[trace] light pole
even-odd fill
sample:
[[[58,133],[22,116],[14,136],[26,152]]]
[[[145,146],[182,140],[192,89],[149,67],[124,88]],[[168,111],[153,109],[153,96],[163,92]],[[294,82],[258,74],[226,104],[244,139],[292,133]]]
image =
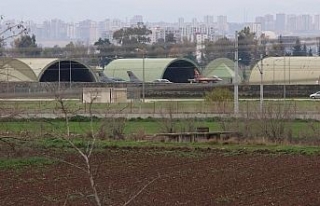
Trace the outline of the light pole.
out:
[[[61,70],[60,59],[59,57],[58,68],[58,90],[60,94],[60,89],[61,75]]]
[[[238,75],[238,63],[239,59],[238,54],[238,33],[236,30],[235,35],[235,59],[234,70],[235,74],[234,81],[234,113],[237,117],[239,111],[239,107],[238,90],[238,82],[239,84]]]
[[[288,60],[289,60],[288,65],[289,73],[288,82],[289,86],[291,82],[290,81],[291,76],[290,71],[290,57],[289,55]]]
[[[142,65],[143,79],[142,86],[142,90],[143,102],[145,102],[145,51],[143,50]]]
[[[263,56],[261,53],[260,58],[260,67],[257,68],[259,68],[260,76],[260,113],[262,113],[263,109]]]
[[[283,56],[283,61],[284,65],[283,70],[284,75],[283,84],[283,98],[286,99],[286,58],[287,57]]]
[[[72,78],[72,64],[70,59],[69,61],[70,65],[69,66],[69,87],[71,90]]]

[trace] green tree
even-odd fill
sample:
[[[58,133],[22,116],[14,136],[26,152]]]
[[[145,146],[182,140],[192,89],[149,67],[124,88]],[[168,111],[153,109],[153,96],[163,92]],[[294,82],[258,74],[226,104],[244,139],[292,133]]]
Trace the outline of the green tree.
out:
[[[282,37],[281,34],[276,42],[272,42],[272,45],[268,52],[268,56],[284,56],[286,52],[285,51],[285,47],[283,43]]]
[[[116,46],[111,43],[109,39],[103,39],[99,38],[97,42],[94,43],[94,45],[99,52],[98,55],[99,62],[98,64],[103,67],[112,61],[112,59],[116,58],[117,57],[116,50]]]
[[[169,33],[165,35],[165,38],[161,38],[157,40],[157,42],[152,45],[151,49],[152,50],[148,52],[153,56],[151,57],[167,57],[169,52],[171,49],[177,42],[176,38],[173,33]]]
[[[250,32],[250,28],[248,27],[246,27],[238,33],[238,49],[239,63],[245,66],[250,66],[253,59],[257,59],[261,58],[259,57],[261,53],[257,52],[258,47],[258,43],[256,39],[255,38],[255,33]]]
[[[155,57],[161,58],[162,57],[166,57],[168,52],[167,47],[168,49],[168,47],[164,41],[164,39],[159,39],[156,43],[152,44],[153,45],[149,48],[148,53],[150,56]]]
[[[194,42],[192,42],[185,38],[185,39],[182,40],[182,42],[179,42],[174,44],[170,44],[170,48],[167,50],[169,51],[168,56],[171,57],[185,57],[191,59],[195,59],[196,43]]]
[[[100,37],[98,41],[94,43],[94,45],[99,52],[100,53],[99,56],[106,57],[106,56],[109,57],[113,57],[116,55],[114,54],[115,48],[113,44],[111,44],[110,40],[105,38],[106,39],[101,39]]]
[[[223,37],[214,42],[212,41],[205,41],[205,47],[203,50],[204,55],[205,57],[205,61],[208,63],[213,60],[219,58],[225,58],[234,59],[234,42],[230,41],[227,37]]]
[[[311,48],[309,48],[308,55],[309,56],[313,56],[313,52]]]
[[[66,57],[71,58],[83,58],[88,56],[88,49],[83,43],[79,41],[75,42],[71,41],[70,43],[65,46],[65,53],[64,51]]]
[[[292,55],[295,56],[303,56],[303,51],[301,43],[299,38],[297,38],[294,47],[293,45]]]
[[[143,24],[139,24],[135,27],[131,27],[121,28],[121,29],[114,32],[113,37],[117,42],[121,46],[117,52],[120,52],[119,56],[128,57],[134,57],[139,56],[139,50],[146,50],[147,44],[151,41],[150,36],[152,32],[151,30],[147,29],[145,25]]]
[[[302,56],[308,56],[308,53],[306,44],[304,44],[303,47]]]
[[[58,57],[65,56],[65,53],[64,48],[62,48],[57,45],[53,46],[55,47],[45,48],[43,48],[42,51],[42,57],[49,57],[47,58],[54,57]]]
[[[13,44],[15,49],[15,53],[19,55],[21,55],[25,57],[31,57],[40,56],[41,51],[42,49],[38,47],[36,43],[36,39],[35,35],[29,36],[31,35],[22,35],[20,38],[16,39],[15,39]]]
[[[173,43],[173,44],[177,42],[176,38],[173,33],[169,32],[171,33],[166,34],[165,41],[165,42],[171,44],[169,43]]]

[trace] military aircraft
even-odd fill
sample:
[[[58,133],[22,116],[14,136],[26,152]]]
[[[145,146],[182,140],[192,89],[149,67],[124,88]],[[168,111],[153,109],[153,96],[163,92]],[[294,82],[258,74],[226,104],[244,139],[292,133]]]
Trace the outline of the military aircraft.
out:
[[[215,75],[211,77],[205,77],[201,75],[197,69],[194,69],[194,77],[193,79],[189,79],[187,80],[191,83],[216,83],[220,81],[222,81],[222,79]]]
[[[128,77],[129,75],[130,82],[135,83],[140,83],[144,82],[142,81],[131,71],[127,71]],[[155,79],[154,81],[148,83],[173,83],[167,79]]]
[[[127,82],[123,79],[116,77],[109,77],[105,75],[102,71],[100,71],[98,72],[99,80],[100,82],[109,83],[124,83]]]

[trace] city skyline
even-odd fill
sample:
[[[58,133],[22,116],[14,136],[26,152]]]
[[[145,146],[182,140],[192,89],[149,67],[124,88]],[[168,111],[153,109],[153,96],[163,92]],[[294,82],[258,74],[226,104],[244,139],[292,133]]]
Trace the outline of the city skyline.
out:
[[[150,43],[155,43],[160,39],[164,39],[167,33],[173,33],[178,42],[185,38],[192,42],[196,41],[201,42],[207,39],[213,41],[223,36],[230,38],[234,38],[234,32],[248,26],[258,39],[263,32],[267,38],[276,39],[278,35],[285,36],[294,36],[313,37],[318,36],[320,29],[320,14],[312,16],[310,14],[298,15],[288,15],[283,13],[275,15],[267,14],[255,17],[255,21],[244,23],[233,23],[229,21],[227,16],[218,16],[215,18],[209,15],[202,16],[202,20],[194,19],[188,22],[183,18],[179,18],[176,22],[171,23],[169,22],[145,22],[143,15],[136,15],[124,22],[118,19],[106,19],[102,21],[96,21],[89,19],[77,22],[66,22],[60,19],[55,19],[47,20],[41,23],[36,23],[31,20],[26,23],[30,34],[34,34],[37,38],[37,42],[44,46],[53,46],[58,45],[63,46],[73,41],[80,41],[86,44],[91,45],[100,38],[105,38],[113,41],[113,33],[118,30],[124,27],[133,27],[142,22],[146,23],[146,26],[152,31]]]
[[[290,5],[286,2],[274,0],[264,1],[244,0],[235,3],[233,0],[215,1],[206,0],[194,1],[186,0],[182,3],[166,0],[159,1],[135,0],[111,0],[107,2],[100,0],[85,1],[83,0],[68,0],[68,4],[63,0],[48,1],[28,0],[30,1],[16,0],[2,2],[0,13],[7,19],[13,19],[25,21],[33,21],[37,23],[52,19],[60,19],[67,22],[73,22],[82,21],[87,19],[91,19],[95,21],[100,21],[106,19],[119,19],[125,21],[136,15],[142,15],[145,22],[176,22],[178,18],[182,17],[187,21],[191,21],[194,17],[201,21],[205,15],[219,16],[220,15],[227,16],[229,22],[253,22],[256,16],[262,16],[266,14],[273,14],[282,13],[299,15],[304,14],[314,15],[320,12],[314,5],[319,2],[316,0],[291,0]]]

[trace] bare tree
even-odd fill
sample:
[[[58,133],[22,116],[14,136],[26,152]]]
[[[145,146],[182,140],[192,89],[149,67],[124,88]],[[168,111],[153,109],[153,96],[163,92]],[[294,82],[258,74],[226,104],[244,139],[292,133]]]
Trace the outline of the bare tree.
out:
[[[66,126],[66,136],[63,137],[78,153],[84,160],[84,166],[79,166],[73,163],[67,162],[68,164],[73,166],[79,169],[85,173],[90,182],[90,184],[93,194],[96,206],[102,206],[101,200],[98,193],[97,186],[95,179],[95,174],[98,172],[93,167],[91,160],[92,155],[95,147],[97,138],[94,132],[93,127],[93,117],[92,106],[93,102],[97,99],[98,94],[93,95],[89,103],[90,126],[90,134],[91,134],[90,138],[85,141],[87,141],[86,148],[82,149],[73,142],[70,133],[70,128],[69,121],[71,116],[75,112],[73,108],[68,106],[62,92],[59,87],[59,91],[55,93],[55,98],[58,104],[59,105],[57,109],[61,111],[64,117],[65,122]]]
[[[20,22],[13,22],[11,21],[9,22],[4,23],[4,25],[3,29],[0,30],[0,56],[3,56],[3,49],[6,44],[7,44],[7,40],[12,39],[21,35],[29,33],[27,28],[22,21]],[[0,24],[3,24],[4,19],[4,15],[0,15]]]
[[[57,108],[61,113],[63,115],[66,126],[66,135],[62,137],[70,144],[73,149],[75,149],[82,158],[84,162],[81,166],[77,165],[71,162],[64,162],[84,172],[90,183],[90,187],[92,191],[92,196],[94,197],[94,201],[95,205],[99,206],[103,205],[103,203],[97,188],[96,180],[100,164],[94,165],[92,162],[92,158],[101,130],[106,129],[111,129],[112,135],[122,137],[122,133],[124,128],[125,118],[118,120],[118,118],[109,117],[104,121],[101,122],[101,126],[99,131],[95,131],[93,123],[94,123],[94,119],[95,111],[93,110],[93,106],[99,95],[98,90],[92,92],[90,102],[86,105],[88,105],[88,112],[90,120],[90,132],[85,136],[80,136],[85,142],[86,147],[83,148],[75,144],[70,133],[70,118],[76,113],[77,109],[73,108],[68,104],[62,89],[61,86],[59,91],[55,93],[55,98],[58,104]],[[129,204],[132,200],[136,198],[144,189],[156,179],[155,179],[148,183],[132,197],[130,199],[125,205]]]

